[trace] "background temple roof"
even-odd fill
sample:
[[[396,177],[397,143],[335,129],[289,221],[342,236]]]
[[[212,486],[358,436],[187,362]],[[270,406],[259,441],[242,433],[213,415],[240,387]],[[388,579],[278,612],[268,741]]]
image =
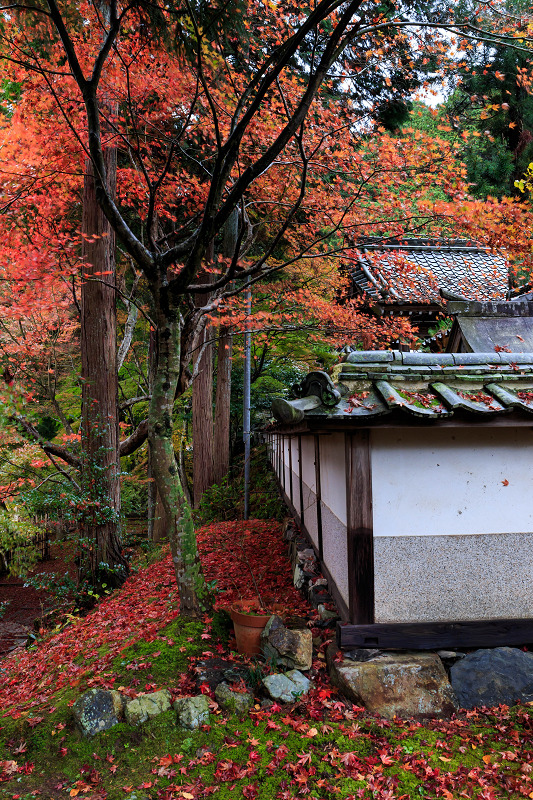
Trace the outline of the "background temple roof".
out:
[[[351,273],[357,292],[366,292],[372,300],[398,303],[441,302],[440,290],[471,300],[505,299],[508,291],[508,265],[503,257],[493,254],[469,241],[461,239],[446,240],[406,238],[401,240],[368,239],[358,247],[358,260]]]

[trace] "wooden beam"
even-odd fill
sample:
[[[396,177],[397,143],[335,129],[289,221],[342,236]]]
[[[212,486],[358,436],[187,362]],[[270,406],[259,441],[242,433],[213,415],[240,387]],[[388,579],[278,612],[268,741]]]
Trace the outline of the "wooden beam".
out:
[[[318,553],[320,561],[323,562],[323,534],[322,523],[321,490],[320,456],[319,435],[314,435],[315,455],[315,467],[316,501],[317,526],[318,544]]]
[[[359,430],[345,435],[346,476],[347,528],[349,602],[350,619],[352,623],[363,624],[374,622],[374,563],[373,538],[372,493],[370,443],[369,430]]]
[[[426,650],[449,648],[472,648],[522,645],[533,641],[533,619],[502,619],[496,620],[433,622],[405,623],[377,623],[370,625],[337,623],[337,645],[342,649],[365,648]]]

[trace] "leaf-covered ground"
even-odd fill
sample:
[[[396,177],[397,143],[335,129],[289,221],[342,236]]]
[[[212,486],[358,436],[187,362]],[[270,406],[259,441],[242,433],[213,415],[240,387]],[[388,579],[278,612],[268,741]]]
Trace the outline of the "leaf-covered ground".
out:
[[[482,800],[533,797],[533,734],[531,707],[485,709],[458,715],[455,719],[422,724],[408,720],[391,723],[374,717],[338,696],[327,681],[324,654],[329,635],[315,625],[313,614],[293,588],[279,524],[260,521],[249,523],[219,523],[201,529],[200,540],[207,579],[217,582],[216,607],[222,608],[238,596],[271,595],[310,620],[318,649],[310,675],[316,684],[309,696],[288,707],[267,703],[258,691],[254,708],[242,719],[222,714],[212,696],[210,723],[194,734],[177,728],[173,710],[137,728],[121,725],[87,742],[72,727],[71,705],[88,686],[116,687],[131,697],[167,686],[175,697],[199,692],[195,664],[214,655],[246,664],[248,683],[257,685],[265,664],[244,661],[232,651],[226,615],[220,611],[200,622],[185,623],[176,616],[177,598],[168,554],[135,573],[122,589],[83,618],[73,618],[63,629],[49,634],[33,648],[16,652],[0,663],[0,795],[9,798],[89,798],[93,800],[192,800],[211,796],[221,800],[248,798],[260,800],[378,798],[478,798]]]

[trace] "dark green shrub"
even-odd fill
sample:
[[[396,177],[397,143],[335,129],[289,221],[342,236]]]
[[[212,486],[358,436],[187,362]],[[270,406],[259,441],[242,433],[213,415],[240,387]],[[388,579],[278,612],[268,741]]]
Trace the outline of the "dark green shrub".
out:
[[[206,524],[219,521],[226,521],[243,519],[244,513],[244,463],[241,457],[234,469],[222,482],[211,487],[206,491],[195,514],[196,521],[201,524]],[[281,521],[288,513],[281,500],[273,472],[266,458],[266,447],[260,446],[252,451],[250,470],[250,519],[276,519]]]

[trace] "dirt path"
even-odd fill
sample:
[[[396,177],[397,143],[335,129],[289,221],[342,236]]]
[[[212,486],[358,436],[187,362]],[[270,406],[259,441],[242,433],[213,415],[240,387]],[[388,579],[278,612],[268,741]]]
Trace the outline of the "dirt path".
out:
[[[17,577],[10,577],[0,574],[0,603],[9,601],[6,611],[0,619],[0,659],[16,647],[25,645],[29,634],[39,628],[39,622],[58,604],[47,590],[37,591],[29,587],[24,587],[24,579]],[[64,576],[67,572],[72,579],[76,580],[76,568],[74,562],[74,541],[51,541],[50,546],[50,556],[47,560],[38,562],[36,567],[28,574],[32,575],[41,574]],[[145,520],[127,520],[127,537],[132,541],[143,541],[146,525]]]
[[[43,618],[54,606],[54,600],[47,591],[38,591],[29,587],[24,587],[24,579],[17,577],[9,577],[5,575],[0,575],[0,603],[9,602],[6,610],[0,621],[0,657],[18,646],[25,644],[28,636],[35,628],[36,621]],[[67,572],[74,578],[76,573],[72,558],[72,546],[63,542],[52,542],[50,546],[50,558],[38,563],[30,575],[44,573],[48,575],[54,574],[63,575]]]

